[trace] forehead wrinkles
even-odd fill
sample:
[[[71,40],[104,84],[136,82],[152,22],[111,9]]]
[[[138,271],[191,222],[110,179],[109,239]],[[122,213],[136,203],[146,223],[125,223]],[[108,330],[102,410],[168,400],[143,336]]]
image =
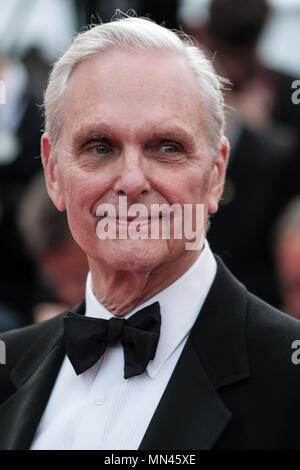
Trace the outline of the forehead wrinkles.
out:
[[[92,115],[96,122],[103,119],[103,113],[108,124],[118,125],[121,120],[134,126],[134,122],[129,123],[128,120],[136,120],[138,124],[150,115],[154,123],[160,120],[177,120],[185,126],[190,126],[190,131],[195,128],[203,127],[200,98],[194,74],[184,60],[179,56],[166,57],[163,53],[152,55],[146,52],[135,55],[125,52],[118,51],[118,57],[110,57],[106,53],[91,57],[78,66],[70,78],[65,94],[65,109],[63,124],[70,126],[79,124]],[[154,64],[158,66],[156,71]],[[139,71],[135,75],[133,71]],[[152,70],[151,75],[148,70]],[[146,65],[149,69],[145,70]],[[144,126],[149,124],[145,122]]]
[[[76,68],[70,78],[65,93],[66,98],[76,90],[76,94],[84,100],[89,99],[92,92],[97,92],[98,96],[102,98],[115,96],[122,97],[126,91],[125,97],[135,98],[135,102],[138,98],[148,99],[151,103],[152,95],[154,94],[166,100],[174,93],[173,100],[182,96],[187,99],[193,90],[192,102],[199,95],[196,77],[185,58],[177,54],[160,51],[135,51],[115,49],[110,54],[106,52],[95,55],[87,59]]]
[[[120,122],[113,126],[106,123],[90,121],[90,123],[81,123],[73,128],[70,134],[72,143],[75,147],[85,140],[94,139],[107,138],[119,141],[123,139],[128,142],[133,141],[147,142],[147,140],[165,140],[163,139],[178,141],[190,147],[195,147],[199,139],[190,128],[180,121],[169,123],[165,120],[159,124],[156,122],[140,123],[139,121],[135,121],[131,126],[126,126],[126,123]]]

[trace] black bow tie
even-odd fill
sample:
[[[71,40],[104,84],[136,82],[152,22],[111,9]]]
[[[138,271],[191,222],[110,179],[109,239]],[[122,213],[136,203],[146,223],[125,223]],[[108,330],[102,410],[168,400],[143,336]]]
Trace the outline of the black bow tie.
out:
[[[64,318],[64,334],[67,354],[77,375],[92,367],[100,358],[108,345],[112,345],[120,339],[123,345],[125,362],[124,367],[124,375],[125,379],[138,375],[144,372],[149,361],[154,358],[159,338],[161,319],[159,302],[156,302],[140,310],[133,315],[128,319],[112,318],[108,320],[88,317],[72,312],[68,312]]]

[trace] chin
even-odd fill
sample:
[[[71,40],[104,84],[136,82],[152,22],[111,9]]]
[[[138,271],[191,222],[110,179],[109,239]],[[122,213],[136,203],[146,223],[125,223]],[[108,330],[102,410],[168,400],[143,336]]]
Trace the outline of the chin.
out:
[[[101,258],[113,269],[128,271],[150,271],[158,265],[167,261],[171,258],[170,248],[165,240],[117,240],[116,243],[107,243],[106,248],[102,247],[98,257]]]

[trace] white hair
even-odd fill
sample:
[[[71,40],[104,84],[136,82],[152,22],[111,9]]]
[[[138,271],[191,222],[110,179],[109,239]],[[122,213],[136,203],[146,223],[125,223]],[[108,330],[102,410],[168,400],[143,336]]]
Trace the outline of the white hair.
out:
[[[119,47],[134,50],[144,50],[155,47],[165,51],[173,51],[186,58],[187,63],[191,68],[199,84],[199,93],[201,100],[207,138],[213,155],[216,155],[220,148],[224,130],[225,118],[223,93],[224,85],[229,82],[216,74],[212,65],[192,39],[183,33],[169,30],[148,19],[127,16],[107,23],[92,26],[86,31],[77,35],[70,47],[56,63],[51,71],[44,99],[45,121],[45,128],[55,153],[59,140],[62,121],[64,94],[70,77],[78,65],[94,54],[104,52],[113,47]]]

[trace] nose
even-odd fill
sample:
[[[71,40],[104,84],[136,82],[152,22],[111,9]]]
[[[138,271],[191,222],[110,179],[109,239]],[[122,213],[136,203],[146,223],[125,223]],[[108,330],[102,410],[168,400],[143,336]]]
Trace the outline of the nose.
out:
[[[114,185],[114,191],[119,196],[126,196],[131,201],[138,201],[141,195],[145,195],[150,192],[151,186],[147,176],[147,162],[145,162],[142,155],[136,151],[129,151],[122,156],[122,163],[120,169],[120,174]]]

